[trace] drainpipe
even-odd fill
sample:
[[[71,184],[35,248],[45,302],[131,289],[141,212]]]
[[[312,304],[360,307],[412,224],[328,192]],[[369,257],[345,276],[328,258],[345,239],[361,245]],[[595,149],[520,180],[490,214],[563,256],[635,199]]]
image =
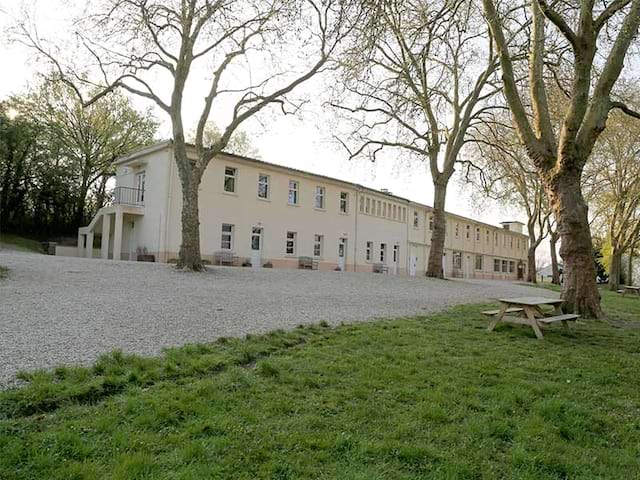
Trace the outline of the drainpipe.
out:
[[[357,261],[358,239],[358,224],[359,202],[359,194],[361,187],[356,188],[356,195],[354,209],[355,213],[354,220],[354,258],[353,262],[354,268],[354,272],[358,271],[357,270]]]

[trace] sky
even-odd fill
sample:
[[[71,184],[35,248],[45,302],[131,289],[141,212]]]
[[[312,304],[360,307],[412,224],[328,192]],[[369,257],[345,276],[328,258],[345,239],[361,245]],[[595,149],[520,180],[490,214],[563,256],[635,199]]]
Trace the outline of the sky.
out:
[[[433,205],[433,188],[427,163],[409,162],[400,150],[388,150],[375,164],[366,159],[349,160],[347,152],[335,139],[334,111],[323,105],[326,100],[324,93],[331,79],[326,77],[316,77],[302,88],[298,95],[309,100],[303,110],[294,115],[285,116],[275,111],[265,113],[256,121],[251,121],[243,127],[263,160],[380,189],[386,188],[393,193],[428,205]],[[0,62],[5,72],[0,78],[0,100],[12,95],[26,92],[37,80],[37,74],[43,71],[43,66],[34,57],[32,51],[23,45],[8,42],[6,34],[0,37]],[[451,181],[446,204],[447,211],[496,225],[503,221],[512,220],[526,221],[526,217],[516,210],[488,201],[479,204],[472,199],[471,190],[456,173]],[[59,29],[66,19],[63,0],[31,0],[23,2],[30,8],[36,8],[39,27],[44,36]],[[19,13],[19,0],[0,0],[0,32],[12,24],[12,16]],[[198,117],[203,95],[194,95],[187,98],[184,114],[187,124],[193,128]],[[162,123],[160,136],[170,138],[170,125],[166,113],[158,109],[154,112]],[[146,108],[152,105],[144,100],[133,99],[137,108]],[[196,83],[188,91],[197,92],[202,85]],[[543,260],[549,256],[542,247],[540,256]]]

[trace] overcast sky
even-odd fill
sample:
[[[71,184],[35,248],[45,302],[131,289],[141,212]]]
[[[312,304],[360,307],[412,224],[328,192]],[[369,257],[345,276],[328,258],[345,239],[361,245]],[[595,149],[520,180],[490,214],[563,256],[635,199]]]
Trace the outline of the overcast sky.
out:
[[[401,150],[389,150],[375,164],[365,160],[349,160],[346,151],[335,142],[331,123],[333,112],[323,106],[328,78],[317,77],[304,87],[303,94],[311,98],[303,112],[295,116],[273,113],[262,115],[261,122],[249,121],[243,128],[248,134],[263,160],[362,184],[377,189],[387,188],[394,193],[428,205],[433,205],[433,190],[427,164],[410,163],[404,160]],[[3,34],[0,41],[0,63],[3,67],[3,74],[0,78],[0,99],[25,92],[36,80],[37,71],[42,71],[42,65],[38,65],[29,49],[19,44],[8,44]],[[447,199],[446,210],[497,225],[504,220],[526,220],[521,213],[490,202],[479,205],[472,201],[468,187],[456,176],[452,180]],[[37,6],[38,22],[50,31],[56,31],[56,27],[66,16],[60,0],[33,0],[25,3]],[[185,113],[186,123],[194,126],[199,113],[197,107],[202,97],[189,99]],[[162,123],[161,136],[168,138],[170,134],[168,119],[165,113],[159,110],[155,113]],[[15,13],[19,0],[0,0],[0,11]],[[10,15],[0,13],[0,27],[3,31],[11,21]],[[136,107],[145,108],[152,105],[135,98]]]

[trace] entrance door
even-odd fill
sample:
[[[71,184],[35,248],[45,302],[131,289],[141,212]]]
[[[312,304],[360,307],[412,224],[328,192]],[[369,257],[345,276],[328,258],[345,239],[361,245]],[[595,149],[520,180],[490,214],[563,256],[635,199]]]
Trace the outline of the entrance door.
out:
[[[399,245],[397,244],[393,246],[392,258],[392,262],[393,274],[396,275],[398,274],[399,251]]]
[[[341,271],[345,271],[346,265],[346,254],[347,238],[340,237],[338,243],[338,266]]]
[[[252,267],[257,269],[261,267],[262,249],[262,239],[263,229],[260,227],[252,227],[251,240],[251,261]]]
[[[136,198],[136,204],[144,204],[145,187],[146,179],[146,174],[144,171],[137,174],[135,178]]]

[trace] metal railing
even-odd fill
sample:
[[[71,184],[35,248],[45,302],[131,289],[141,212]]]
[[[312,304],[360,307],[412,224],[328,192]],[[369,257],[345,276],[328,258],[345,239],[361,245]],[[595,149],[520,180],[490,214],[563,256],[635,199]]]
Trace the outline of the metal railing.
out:
[[[144,206],[145,193],[144,189],[133,188],[129,187],[116,187],[112,194],[111,204],[116,205],[120,204],[123,205]]]

